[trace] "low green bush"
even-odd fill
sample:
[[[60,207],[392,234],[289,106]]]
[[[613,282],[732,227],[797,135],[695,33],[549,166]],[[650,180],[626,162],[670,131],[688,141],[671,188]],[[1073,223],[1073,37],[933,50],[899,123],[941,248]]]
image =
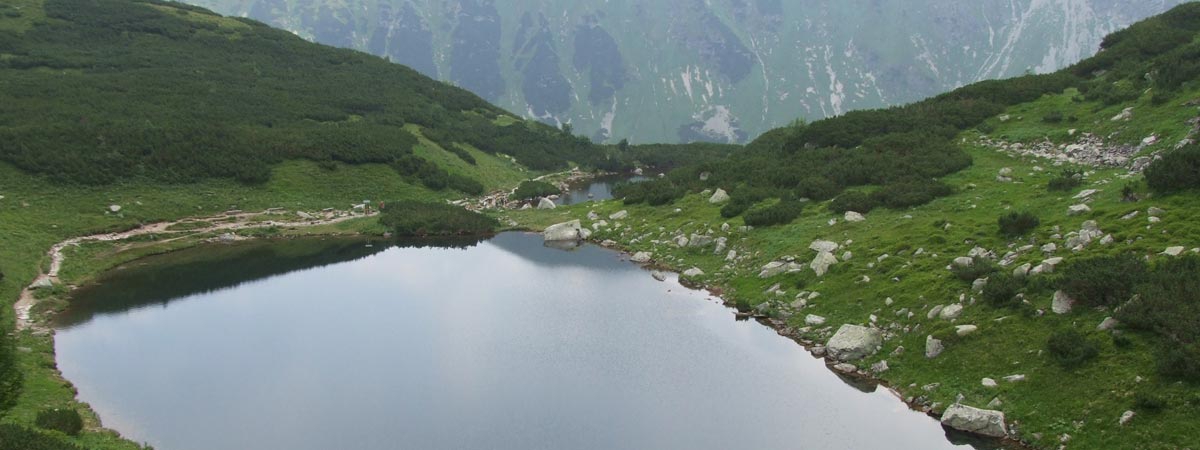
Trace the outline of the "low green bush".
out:
[[[1060,174],[1048,182],[1048,190],[1053,191],[1068,191],[1082,185],[1082,171],[1075,169],[1064,169]]]
[[[1134,408],[1141,412],[1150,413],[1157,413],[1167,408],[1168,404],[1167,400],[1159,395],[1151,392],[1143,391],[1137,391],[1134,396]]]
[[[1018,295],[1025,286],[1025,279],[1001,272],[989,278],[989,280],[982,293],[982,296],[986,303],[993,307],[1000,308],[1008,308],[1017,307],[1022,304],[1021,300]]]
[[[762,227],[778,225],[782,225],[790,223],[801,215],[804,204],[794,199],[784,199],[777,203],[768,207],[751,210],[745,214],[744,220],[747,225],[757,227]]]
[[[66,441],[60,437],[41,432],[9,423],[0,424],[0,450],[84,450],[82,447]]]
[[[642,182],[625,182],[617,183],[613,189],[614,197],[623,199],[623,204],[630,205],[644,203],[651,206],[662,206],[683,197],[687,193],[686,189],[678,186],[671,179],[661,178]]]
[[[1073,369],[1081,366],[1099,355],[1099,351],[1095,343],[1091,342],[1087,337],[1074,330],[1066,330],[1064,331],[1057,331],[1050,336],[1047,342],[1046,349],[1052,360],[1064,368]]]
[[[923,205],[937,198],[953,194],[953,188],[943,183],[935,181],[907,181],[893,184],[889,184],[872,194],[872,198],[882,205],[894,209],[899,209]]]
[[[1134,287],[1146,279],[1148,267],[1142,258],[1133,254],[1120,254],[1122,255],[1096,257],[1074,260],[1063,268],[1059,288],[1083,305],[1094,306],[1116,306],[1129,300],[1134,292]]]
[[[484,235],[492,233],[500,225],[496,219],[452,205],[437,203],[428,203],[416,201],[399,201],[385,204],[379,219],[381,224],[393,231],[396,236],[442,236],[465,235]]]
[[[1200,187],[1200,145],[1193,144],[1183,148],[1167,153],[1157,160],[1151,163],[1145,170],[1145,178],[1150,188],[1157,192],[1168,193]]]
[[[66,409],[52,408],[39,411],[36,417],[35,422],[36,426],[43,429],[59,431],[68,435],[74,436],[79,434],[83,427],[82,419],[79,413],[73,409]]]
[[[1031,213],[1027,212],[1012,212],[999,217],[998,222],[999,229],[1001,234],[1008,237],[1015,237],[1027,234],[1034,229],[1040,224],[1040,219]]]
[[[850,211],[865,213],[869,212],[878,206],[877,201],[869,195],[865,193],[857,191],[848,191],[837,197],[832,201],[828,207],[830,211],[840,214]]]
[[[1162,261],[1141,277],[1141,282],[1133,289],[1134,297],[1118,310],[1116,317],[1130,329],[1148,332],[1157,336],[1160,349],[1157,357],[1159,373],[1166,378],[1200,383],[1200,256],[1190,255],[1185,257],[1168,259]]]
[[[990,260],[985,258],[975,257],[971,265],[967,266],[952,266],[951,270],[955,277],[962,281],[970,283],[977,279],[986,277],[998,271],[998,266]]]
[[[539,197],[546,197],[552,195],[560,194],[561,190],[556,185],[542,181],[528,180],[522,182],[514,192],[508,197],[512,200],[527,200]]]

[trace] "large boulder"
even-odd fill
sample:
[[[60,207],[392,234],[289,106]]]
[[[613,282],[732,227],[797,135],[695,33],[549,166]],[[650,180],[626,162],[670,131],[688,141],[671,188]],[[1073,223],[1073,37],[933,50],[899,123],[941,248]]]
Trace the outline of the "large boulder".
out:
[[[709,199],[709,203],[714,204],[719,204],[724,203],[730,200],[730,197],[726,191],[722,189],[717,189],[712,195]]]
[[[783,273],[788,270],[787,267],[787,263],[783,261],[773,261],[763,266],[759,274],[759,277],[764,279],[773,277]]]
[[[543,232],[544,240],[549,242],[570,241],[576,241],[581,240],[581,234],[582,226],[579,220],[572,221],[553,225],[549,227]]]
[[[831,253],[837,250],[841,246],[834,242],[822,240],[816,240],[811,243],[809,247],[812,250],[819,252],[829,252]]]
[[[1053,296],[1051,309],[1056,314],[1066,314],[1071,312],[1075,301],[1067,294],[1063,291],[1060,290],[1055,292]]]
[[[844,220],[852,223],[857,222],[861,222],[867,219],[860,213],[852,211],[848,211],[844,213]]]
[[[631,261],[638,263],[646,263],[650,261],[653,257],[652,253],[648,252],[637,252],[632,256]]]
[[[838,259],[830,252],[820,252],[813,260],[810,264],[810,267],[818,277],[825,275],[827,272],[829,267],[838,263]]]
[[[541,198],[538,203],[537,209],[556,209],[557,205],[551,200],[547,198]]]
[[[926,358],[933,359],[940,355],[944,350],[944,345],[941,340],[935,338],[931,335],[928,335],[926,341],[926,345],[925,354]]]
[[[713,244],[714,240],[711,236],[692,233],[686,245],[693,247],[706,247]]]
[[[882,344],[882,335],[879,330],[852,324],[846,324],[841,326],[835,334],[829,340],[826,345],[828,355],[835,360],[844,361],[851,361],[858,360],[871,355],[878,351]]]
[[[941,424],[959,430],[991,437],[1006,437],[1008,433],[1003,412],[999,411],[980,409],[959,404],[955,404],[948,407],[941,418]]]
[[[683,276],[690,278],[702,276],[705,274],[702,270],[696,267],[691,267],[693,268],[688,269],[682,273]]]

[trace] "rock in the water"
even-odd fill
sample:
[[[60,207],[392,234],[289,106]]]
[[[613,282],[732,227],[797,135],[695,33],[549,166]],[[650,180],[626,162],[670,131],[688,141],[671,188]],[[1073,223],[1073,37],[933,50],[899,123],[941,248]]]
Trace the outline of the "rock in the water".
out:
[[[821,316],[809,314],[805,318],[805,324],[811,326],[817,326],[824,325],[826,321],[826,318]]]
[[[543,233],[544,241],[577,241],[581,239],[581,234],[582,226],[579,220],[572,221],[553,225],[547,228]]]
[[[844,220],[848,222],[861,222],[867,219],[861,214],[857,212],[851,211],[847,211],[844,215]]]
[[[705,273],[700,269],[696,267],[691,267],[693,268],[688,269],[681,274],[685,277],[690,277],[688,278],[703,276]]]
[[[537,209],[556,209],[557,205],[551,200],[547,198],[541,198],[538,203]]]
[[[963,306],[960,304],[952,304],[946,306],[940,311],[939,315],[942,319],[949,320],[954,320],[958,318],[961,314],[963,310]]]
[[[652,271],[651,274],[652,278],[653,278],[658,281],[665,281],[666,277],[664,273],[661,272],[656,270],[657,271]]]
[[[1003,412],[991,410],[980,409],[959,404],[953,404],[945,411],[941,419],[942,424],[958,430],[994,437],[1007,437],[1007,429]]]
[[[1075,301],[1071,298],[1063,291],[1059,290],[1054,293],[1052,303],[1052,311],[1056,314],[1065,314],[1070,313]]]
[[[820,252],[813,260],[810,264],[810,268],[814,271],[817,276],[822,276],[826,274],[830,266],[838,263],[838,259],[830,252]]]
[[[1068,208],[1068,214],[1072,216],[1080,215],[1087,213],[1091,211],[1091,209],[1088,205],[1084,204],[1079,204],[1077,205],[1073,205]]]
[[[831,337],[826,345],[827,351],[831,358],[842,361],[852,361],[864,358],[878,351],[882,344],[882,334],[879,330],[851,324],[846,324],[841,326],[835,334]]]
[[[717,189],[708,200],[710,204],[719,204],[724,203],[730,200],[730,197],[726,191],[722,189]]]
[[[649,262],[652,258],[653,254],[649,252],[637,252],[632,256],[631,261],[638,263],[645,263]]]
[[[926,340],[925,357],[931,359],[938,357],[944,350],[944,346],[941,340],[935,338],[931,335],[929,335]]]
[[[820,240],[816,240],[811,243],[809,247],[812,250],[819,252],[829,252],[831,253],[835,251],[839,248],[839,244],[830,241]]]
[[[832,367],[837,371],[845,373],[853,373],[857,371],[857,367],[855,365],[847,363],[838,363]]]
[[[620,220],[624,219],[628,217],[628,211],[626,210],[622,210],[617,212],[610,215],[609,218],[611,220]]]

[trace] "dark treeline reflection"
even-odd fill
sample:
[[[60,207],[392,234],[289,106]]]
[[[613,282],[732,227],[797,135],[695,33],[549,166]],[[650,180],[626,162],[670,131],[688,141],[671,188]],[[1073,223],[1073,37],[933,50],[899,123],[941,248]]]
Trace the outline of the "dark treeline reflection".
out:
[[[164,304],[188,296],[236,287],[241,284],[297,271],[357,260],[379,253],[392,247],[421,248],[429,247],[466,249],[479,244],[483,238],[457,237],[436,239],[369,240],[362,238],[309,239],[253,241],[230,244],[213,244],[145,258],[124,265],[101,276],[95,283],[80,289],[73,295],[70,307],[55,319],[59,327],[68,327],[85,322],[94,316],[120,312],[151,304]]]

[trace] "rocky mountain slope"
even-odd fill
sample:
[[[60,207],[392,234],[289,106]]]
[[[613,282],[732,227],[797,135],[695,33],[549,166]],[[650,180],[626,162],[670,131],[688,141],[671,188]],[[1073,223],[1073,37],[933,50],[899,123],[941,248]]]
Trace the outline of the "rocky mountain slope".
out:
[[[708,1],[694,0],[505,0],[188,0],[222,13],[252,17],[324,44],[365,50],[466,88],[514,112],[551,123],[571,122],[577,132],[612,143],[625,137],[636,143],[706,140],[739,143],[797,118],[818,119],[852,110],[907,103],[975,81],[1032,72],[1047,73],[1094,54],[1103,35],[1183,2],[1179,0],[985,0],[981,1],[925,0],[921,2],[737,0]]]

